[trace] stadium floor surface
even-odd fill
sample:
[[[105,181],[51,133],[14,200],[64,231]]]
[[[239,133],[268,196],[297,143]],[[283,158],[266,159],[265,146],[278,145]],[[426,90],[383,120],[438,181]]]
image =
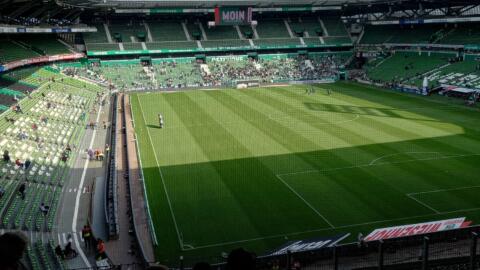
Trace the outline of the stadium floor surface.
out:
[[[150,209],[159,245],[156,249],[157,260],[174,266],[182,254],[187,263],[203,260],[218,261],[223,253],[240,246],[261,255],[289,240],[334,235],[340,232],[352,233],[351,241],[358,232],[367,234],[375,228],[462,216],[474,221],[480,221],[480,203],[477,196],[480,189],[480,141],[479,110],[453,104],[446,99],[415,96],[382,90],[357,84],[341,82],[336,84],[318,85],[314,94],[305,93],[311,86],[296,86],[235,90],[191,91],[171,93],[150,93],[132,94],[133,112]],[[163,130],[158,127],[158,112],[163,115],[165,122]],[[332,89],[332,94],[328,95],[326,89]]]

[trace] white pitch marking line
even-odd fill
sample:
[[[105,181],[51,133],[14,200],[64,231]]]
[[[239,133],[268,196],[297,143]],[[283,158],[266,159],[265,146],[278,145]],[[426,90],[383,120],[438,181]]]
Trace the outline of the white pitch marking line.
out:
[[[281,177],[277,176],[278,179],[288,188],[299,198],[310,208],[320,217],[332,228],[337,228],[327,219],[314,207],[305,199],[294,189],[284,181]]]
[[[369,165],[373,165],[378,161],[384,158],[395,156],[396,156],[404,154],[438,154],[442,155],[441,154],[440,152],[400,152],[402,153],[397,153],[385,155],[375,159],[370,162]]]
[[[408,197],[413,200],[427,208],[438,214],[440,214],[440,211],[439,211],[425,203],[418,199],[412,196],[407,194],[407,198]]]
[[[198,246],[192,249],[193,250],[214,247],[235,244],[256,241],[275,238],[304,234],[325,231],[332,230],[332,228],[320,228],[322,229],[317,229],[297,232],[281,234],[274,235],[247,239],[235,241],[226,242],[213,244],[208,245]],[[335,229],[342,229],[361,226],[382,223],[412,219],[418,218],[429,217],[440,215],[450,214],[455,213],[467,212],[480,210],[480,206],[479,208],[475,208],[455,210],[451,211],[441,212],[438,214],[431,214],[412,216],[393,219],[389,219],[360,223],[344,225],[335,227]]]
[[[184,250],[184,245],[182,239],[180,235],[180,231],[178,227],[176,219],[174,214],[172,205],[167,190],[166,185],[164,181],[163,174],[160,167],[154,145],[153,144],[151,136],[147,126],[146,120],[142,106],[137,94],[137,99],[139,104],[140,110],[141,110],[148,136],[149,136],[150,144],[151,144],[158,170],[160,174],[161,178],[161,182],[162,182],[169,207],[172,218],[176,231],[178,239],[180,246],[181,249]]]
[[[422,194],[435,193],[449,191],[463,190],[466,189],[480,188],[480,185],[476,185],[478,186],[468,186],[455,188],[447,189],[440,189],[428,191],[418,192],[409,193],[406,195],[415,195]]]
[[[384,162],[372,164],[366,164],[356,165],[341,167],[332,168],[321,170],[310,170],[288,173],[278,174],[276,175],[281,177],[284,176],[300,174],[307,174],[312,173],[327,172],[343,170],[349,169],[360,168],[375,166],[379,166],[393,164],[410,163],[408,162],[422,161],[439,160],[455,158],[461,157],[480,156],[479,152],[474,154],[469,154],[455,155],[447,156],[432,158],[414,159],[395,162]]]

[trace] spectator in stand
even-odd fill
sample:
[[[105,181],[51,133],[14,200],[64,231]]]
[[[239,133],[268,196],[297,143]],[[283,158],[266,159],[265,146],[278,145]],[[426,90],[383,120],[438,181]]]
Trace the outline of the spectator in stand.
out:
[[[293,263],[292,268],[294,270],[301,270],[301,265],[299,261],[297,260],[296,259]]]
[[[60,245],[57,245],[55,248],[55,253],[59,258],[64,259],[65,257],[64,251],[63,250]]]
[[[19,188],[18,191],[23,201],[25,198],[25,193],[26,187],[25,183],[22,183]]]
[[[91,161],[94,157],[94,153],[93,149],[89,148],[87,151],[88,156]]]
[[[255,258],[253,254],[246,251],[242,248],[241,248],[231,251],[230,253],[227,260],[227,270],[254,270],[255,268]]]
[[[210,270],[212,269],[210,265],[211,264],[209,264],[205,262],[199,262],[194,265],[193,270]]]
[[[24,270],[29,269],[26,265],[22,260],[22,258],[26,249],[28,241],[27,242],[26,236],[19,232],[7,232],[0,236],[0,269],[5,270]]]
[[[0,199],[4,196],[5,192],[5,190],[1,185],[0,187]]]
[[[23,164],[20,160],[20,159],[17,158],[15,161],[15,164],[19,167],[23,168]]]
[[[101,260],[106,258],[105,249],[105,245],[102,239],[97,239],[97,260]]]
[[[29,166],[30,168],[31,163],[30,159],[27,158],[24,164],[24,169],[27,170],[28,170]]]
[[[87,224],[83,227],[82,232],[82,237],[84,241],[86,249],[89,251],[92,245],[92,232],[90,226]]]
[[[10,161],[10,157],[9,152],[8,150],[5,150],[3,156],[3,158],[4,162],[8,162]]]
[[[66,257],[71,258],[73,258],[77,256],[77,254],[76,250],[72,248],[72,243],[70,240],[65,247],[65,248],[64,252]]]
[[[39,208],[40,208],[40,211],[45,215],[47,215],[49,210],[49,206],[47,206],[42,202]]]

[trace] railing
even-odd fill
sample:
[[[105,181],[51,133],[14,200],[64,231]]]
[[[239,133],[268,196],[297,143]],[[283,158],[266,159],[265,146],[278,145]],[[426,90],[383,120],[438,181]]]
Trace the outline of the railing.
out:
[[[145,206],[147,214],[149,229],[152,239],[154,245],[157,246],[158,242],[153,223],[151,216],[151,213],[149,205],[148,200],[145,183],[145,179],[143,173],[143,167],[141,159],[140,150],[138,143],[138,139],[137,141],[136,136],[135,134],[135,141],[137,153],[137,155],[140,167],[139,173],[140,175],[140,180],[142,183],[142,189],[144,194],[145,200],[146,201]],[[134,129],[135,127],[135,123],[133,114],[133,110],[131,106],[131,101],[130,104],[130,109],[132,113],[132,122]]]
[[[112,118],[110,133],[110,150],[107,156],[106,155],[107,163],[106,178],[105,185],[106,185],[105,208],[108,228],[109,238],[114,239],[118,238],[119,232],[118,210],[117,173],[116,146],[117,138],[116,132],[117,102],[118,104],[117,97],[115,94],[113,103],[111,107],[111,120]]]
[[[296,269],[290,266],[297,262],[303,267],[314,270],[337,270],[341,269],[370,270],[451,270],[478,270],[480,261],[478,235],[480,235],[480,226],[470,227],[413,236],[368,242],[343,244],[328,248],[323,248],[301,252],[288,252],[282,255],[268,256],[256,256],[256,270],[271,269],[273,265],[278,265],[280,269]],[[222,270],[228,269],[225,258],[217,257],[182,257],[173,265],[168,265],[173,269],[190,269],[196,262],[207,261],[211,262],[213,269]]]

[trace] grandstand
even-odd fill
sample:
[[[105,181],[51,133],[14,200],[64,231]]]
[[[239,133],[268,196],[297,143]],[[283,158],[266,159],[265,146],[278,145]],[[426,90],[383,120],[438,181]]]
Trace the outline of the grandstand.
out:
[[[0,152],[0,269],[6,262],[10,243],[2,242],[2,236],[17,233],[28,239],[21,261],[29,269],[146,269],[151,266],[161,269],[194,269],[196,263],[205,262],[220,270],[235,269],[233,256],[243,256],[241,270],[286,269],[336,269],[474,270],[479,268],[479,184],[480,130],[475,124],[479,121],[480,81],[479,4],[457,0],[415,1],[411,0],[279,1],[253,0],[227,2],[197,1],[163,1],[66,0],[62,1],[6,1],[0,12]]]
[[[5,63],[17,60],[25,59],[26,58],[38,56],[39,54],[25,47],[8,38],[2,38],[0,41],[0,63]]]

